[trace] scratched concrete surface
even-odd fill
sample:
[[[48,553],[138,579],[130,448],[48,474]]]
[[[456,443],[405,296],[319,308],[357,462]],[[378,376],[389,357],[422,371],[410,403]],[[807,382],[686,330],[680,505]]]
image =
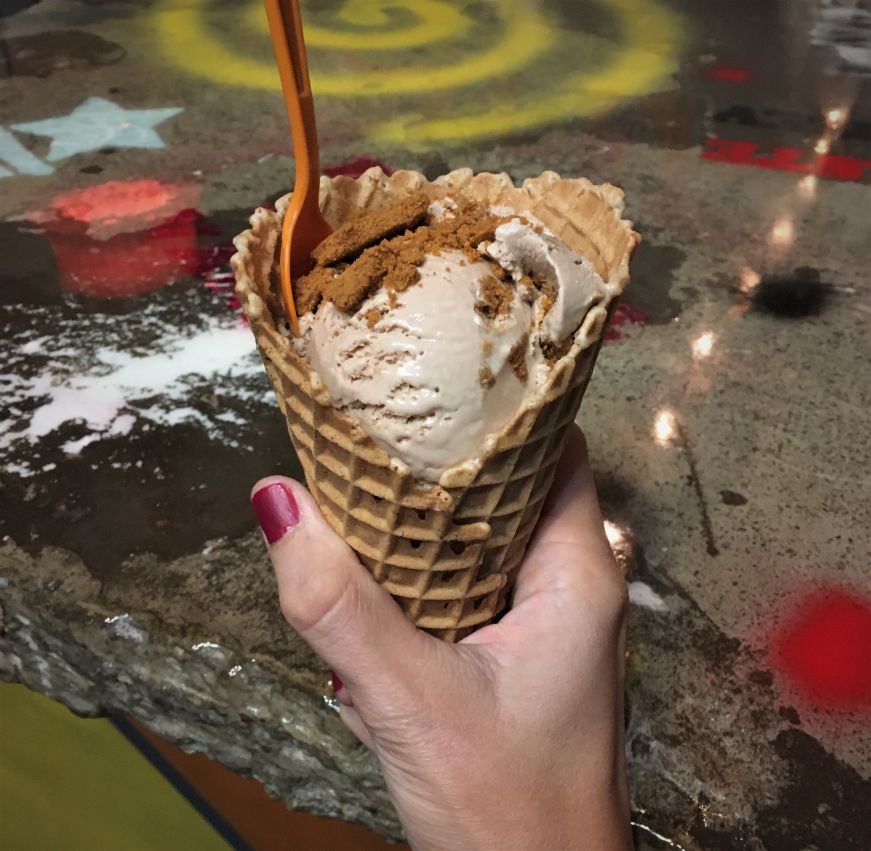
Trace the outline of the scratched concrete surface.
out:
[[[871,576],[871,478],[868,212],[871,206],[871,51],[867,3],[691,3],[638,0],[527,2],[368,1],[304,3],[325,169],[352,174],[374,162],[436,174],[460,166],[507,172],[519,180],[548,168],[623,185],[629,214],[645,239],[582,412],[614,547],[631,568],[628,746],[638,847],[700,849],[868,849],[867,801],[871,798]],[[287,804],[366,824],[393,838],[399,832],[372,759],[349,738],[325,702],[326,673],[282,624],[246,492],[257,476],[299,470],[231,292],[230,241],[252,209],[293,186],[286,125],[259,4],[192,0],[13,0],[0,8],[0,310],[4,415],[0,427],[0,677],[24,682],[85,714],[130,711],[167,738],[258,778]]]

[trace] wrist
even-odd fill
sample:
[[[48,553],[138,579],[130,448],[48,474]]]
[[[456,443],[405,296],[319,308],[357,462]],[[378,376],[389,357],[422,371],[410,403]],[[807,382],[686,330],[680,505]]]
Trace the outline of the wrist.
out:
[[[514,789],[519,795],[501,795],[494,790],[489,801],[469,802],[469,806],[459,805],[456,810],[423,831],[409,831],[408,842],[415,851],[520,851],[592,851],[632,851],[631,821],[625,772],[595,781],[587,776],[564,785],[539,784],[537,789]]]

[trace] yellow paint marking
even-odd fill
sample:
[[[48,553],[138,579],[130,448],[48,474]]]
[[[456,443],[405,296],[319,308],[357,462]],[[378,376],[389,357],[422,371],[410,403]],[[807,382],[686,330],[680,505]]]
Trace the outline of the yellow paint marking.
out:
[[[399,50],[422,46],[448,39],[459,39],[465,36],[474,23],[455,6],[438,0],[406,0],[400,8],[395,0],[353,0],[344,5],[336,18],[359,29],[353,30],[333,30],[307,22],[305,26],[305,40],[309,47],[368,51],[372,50]],[[242,15],[247,27],[258,33],[268,34],[268,24],[261,3],[248,6]],[[415,22],[409,26],[390,28],[393,18],[388,12],[399,10],[414,16]],[[385,28],[379,32],[368,31],[377,27]]]
[[[604,113],[625,99],[656,91],[675,69],[680,28],[676,17],[652,0],[610,0],[610,9],[619,15],[624,39],[609,62],[597,71],[585,71],[571,75],[560,82],[555,93],[540,92],[535,95],[526,94],[512,102],[487,111],[420,121],[400,119],[382,125],[376,132],[376,137],[386,141],[415,145],[439,141],[443,142],[465,140],[530,129],[573,117],[587,117]]]
[[[550,47],[554,32],[545,19],[521,0],[503,3],[508,24],[502,38],[492,47],[451,65],[361,71],[357,73],[337,74],[311,73],[312,86],[316,95],[355,97],[439,90],[466,86],[521,69]],[[202,14],[205,0],[187,0],[185,7],[181,9],[162,3],[154,17],[156,32],[171,61],[191,73],[220,83],[272,90],[280,89],[277,72],[272,65],[234,54],[203,25]]]
[[[277,69],[270,63],[248,58],[233,52],[234,46],[226,44],[212,35],[202,19],[204,0],[191,0],[181,9],[170,0],[156,7],[152,20],[154,32],[167,59],[174,65],[196,76],[205,78],[215,83],[269,90],[281,90]]]
[[[584,33],[579,51],[586,59],[587,69],[544,76],[536,65],[548,51],[559,49],[567,36],[549,22],[536,3],[525,0],[503,0],[491,4],[501,18],[486,46],[473,48],[451,64],[428,66],[429,57],[438,55],[436,48],[414,54],[415,65],[372,68],[372,51],[404,50],[449,42],[450,55],[463,50],[462,37],[469,43],[476,21],[463,12],[463,6],[437,0],[347,0],[333,18],[350,29],[306,26],[307,41],[311,47],[341,50],[361,56],[359,72],[312,73],[312,83],[316,94],[343,98],[419,94],[453,89],[442,118],[401,117],[374,127],[373,136],[383,141],[411,146],[462,141],[527,130],[576,117],[588,117],[604,113],[626,99],[660,90],[676,68],[680,31],[679,19],[655,0],[609,0],[604,7],[621,29],[615,43]],[[176,0],[161,0],[150,18],[167,59],[178,67],[217,83],[266,90],[279,90],[278,75],[271,61],[242,55],[231,41],[224,41],[209,27],[209,12],[237,14],[240,25],[258,37],[265,33],[265,16],[259,2],[244,5],[242,9],[212,4],[213,0],[186,0],[181,8]],[[478,97],[473,108],[463,112],[463,89],[490,82],[497,105],[490,109]]]

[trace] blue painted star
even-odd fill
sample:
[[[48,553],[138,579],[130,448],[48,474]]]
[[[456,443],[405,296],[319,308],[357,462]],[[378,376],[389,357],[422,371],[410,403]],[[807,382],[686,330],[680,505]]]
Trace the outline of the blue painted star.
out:
[[[52,138],[52,142],[46,160],[55,161],[108,146],[123,148],[144,148],[157,149],[164,148],[165,144],[153,127],[184,110],[180,107],[134,110],[127,110],[101,97],[90,97],[68,115],[44,120],[10,125],[16,131]]]

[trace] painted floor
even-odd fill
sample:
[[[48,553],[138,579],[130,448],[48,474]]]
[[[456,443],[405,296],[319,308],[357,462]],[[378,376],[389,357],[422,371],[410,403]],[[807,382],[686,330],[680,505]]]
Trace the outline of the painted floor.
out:
[[[59,849],[153,851],[157,849],[188,849],[192,851],[226,851],[231,847],[215,829],[109,721],[76,718],[68,709],[17,684],[0,686],[0,845],[19,851],[55,851]]]
[[[355,175],[373,164],[437,175],[458,167],[508,172],[517,182],[547,169],[619,184],[643,241],[581,412],[613,544],[630,569],[629,748],[638,834],[689,849],[866,850],[871,841],[865,810],[871,793],[871,449],[871,240],[871,8],[868,1],[508,0],[314,0],[303,4],[325,173]],[[359,821],[383,826],[379,807],[367,808],[358,778],[377,784],[322,703],[327,674],[282,625],[246,495],[254,479],[300,471],[233,294],[230,242],[256,206],[271,203],[294,185],[289,136],[260,4],[254,0],[8,0],[0,5],[0,386],[0,605],[10,615],[0,638],[0,673],[69,702],[102,702],[160,725],[162,697],[191,724],[176,736],[210,742],[197,720],[214,711],[227,720],[228,753],[244,767],[256,766],[290,800],[297,786],[247,747],[252,725],[276,753],[289,734],[305,745],[299,766],[350,764],[341,795]],[[119,687],[118,664],[136,673],[129,689]],[[314,783],[326,802],[337,773]]]
[[[268,851],[387,851],[400,851],[407,846],[390,844],[363,828],[287,810],[282,804],[267,797],[259,783],[239,777],[205,756],[184,754],[130,719],[80,719],[64,707],[20,685],[0,684],[0,847],[16,851]]]

